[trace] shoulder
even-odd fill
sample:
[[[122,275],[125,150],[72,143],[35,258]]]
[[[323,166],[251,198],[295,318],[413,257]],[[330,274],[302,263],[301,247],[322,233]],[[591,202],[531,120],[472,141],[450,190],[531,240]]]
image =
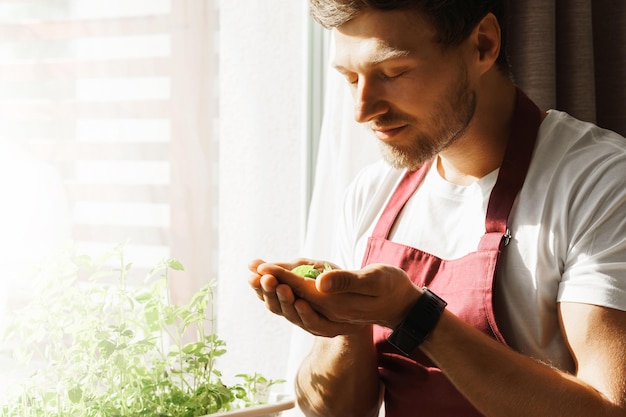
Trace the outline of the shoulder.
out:
[[[351,241],[357,242],[362,238],[368,236],[369,231],[376,221],[406,170],[393,169],[385,161],[381,160],[361,170],[349,186],[344,199],[342,220],[347,233]]]
[[[563,157],[565,162],[582,158],[592,161],[598,160],[605,155],[614,155],[618,157],[626,157],[626,138],[612,131],[600,127],[592,123],[579,120],[564,112],[550,110],[540,128],[538,134],[538,142],[536,148],[536,156],[540,158],[546,151],[561,151],[556,155],[552,155],[551,158]],[[591,153],[583,152],[592,149]]]
[[[541,128],[536,149],[527,180],[522,191],[524,210],[518,210],[520,223],[541,225],[537,243],[545,245],[544,240],[551,242],[545,249],[554,252],[558,259],[561,278],[558,300],[562,301],[583,302],[626,310],[626,283],[623,272],[626,267],[623,236],[626,232],[626,139],[616,133],[576,119],[564,113],[554,111],[549,114]]]
[[[626,139],[618,134],[609,130],[603,129],[594,124],[579,120],[563,112],[551,110],[540,127],[535,150],[528,177],[529,182],[543,184],[539,189],[545,188],[549,191],[555,191],[546,188],[551,185],[561,191],[569,190],[571,196],[579,195],[590,187],[596,188],[599,186],[622,187],[626,181]]]
[[[368,209],[373,209],[385,203],[406,171],[393,168],[383,160],[380,160],[363,168],[353,180],[348,188],[346,195],[346,204],[358,213]]]
[[[559,263],[560,274],[579,255],[578,260],[589,259],[589,253],[602,253],[616,257],[621,251],[615,246],[619,244],[619,236],[626,234],[626,218],[624,214],[626,205],[626,139],[616,133],[576,119],[563,112],[550,111],[540,128],[534,155],[515,210],[512,214],[514,224],[520,227],[524,225],[542,225],[531,229],[536,230],[530,245],[550,245],[545,248]]]

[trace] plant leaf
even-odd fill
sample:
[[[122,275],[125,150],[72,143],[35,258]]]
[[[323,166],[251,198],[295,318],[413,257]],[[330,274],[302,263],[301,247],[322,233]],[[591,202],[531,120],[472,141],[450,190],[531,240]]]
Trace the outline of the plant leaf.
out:
[[[116,350],[116,344],[108,340],[103,340],[98,343],[98,347],[102,355],[106,358],[110,357],[112,353]]]
[[[74,387],[68,391],[68,396],[70,400],[71,401],[76,404],[80,402],[82,398],[83,392],[80,386],[76,386]]]
[[[164,261],[165,266],[170,269],[178,271],[183,271],[184,267],[182,263],[178,260],[173,258],[169,258]]]

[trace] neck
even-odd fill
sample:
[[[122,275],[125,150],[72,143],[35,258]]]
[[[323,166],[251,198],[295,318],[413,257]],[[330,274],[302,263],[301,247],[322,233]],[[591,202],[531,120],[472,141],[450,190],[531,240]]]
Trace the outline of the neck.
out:
[[[460,185],[468,185],[476,181],[500,167],[508,141],[513,114],[515,109],[516,91],[514,84],[507,79],[490,80],[493,85],[489,88],[483,89],[478,93],[477,108],[474,116],[463,135],[453,144],[439,154],[437,169],[441,176],[448,181]]]

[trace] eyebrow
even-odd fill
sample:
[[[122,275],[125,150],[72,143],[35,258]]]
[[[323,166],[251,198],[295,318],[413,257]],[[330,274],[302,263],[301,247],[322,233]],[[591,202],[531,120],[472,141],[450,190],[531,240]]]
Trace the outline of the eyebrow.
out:
[[[407,50],[403,50],[391,47],[387,45],[383,44],[380,47],[380,51],[371,61],[372,65],[376,65],[389,60],[406,57],[411,53]]]
[[[369,60],[368,64],[371,66],[375,66],[389,60],[407,57],[410,55],[410,51],[406,50],[399,49],[391,47],[383,43],[380,43],[379,50],[377,54],[373,58]],[[335,69],[341,72],[345,72],[347,68],[335,62],[332,65]]]

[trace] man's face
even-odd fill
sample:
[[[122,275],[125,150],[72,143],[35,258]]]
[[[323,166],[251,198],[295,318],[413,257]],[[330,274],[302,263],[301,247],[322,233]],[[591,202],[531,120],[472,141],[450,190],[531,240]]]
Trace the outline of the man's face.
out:
[[[355,118],[357,122],[367,123],[381,142],[385,159],[395,167],[415,169],[454,143],[457,138],[462,135],[474,115],[476,100],[465,60],[466,56],[462,45],[445,49],[434,41],[434,30],[416,13],[401,11],[370,11],[335,29],[336,53],[334,65],[345,77],[351,86],[355,103]]]

